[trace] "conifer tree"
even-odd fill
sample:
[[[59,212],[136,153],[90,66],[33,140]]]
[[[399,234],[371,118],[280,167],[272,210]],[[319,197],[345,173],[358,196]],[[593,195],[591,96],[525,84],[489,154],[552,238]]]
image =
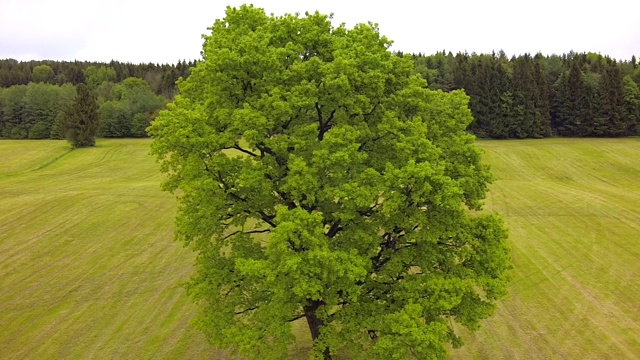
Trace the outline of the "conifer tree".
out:
[[[98,120],[98,108],[95,95],[86,85],[81,83],[77,87],[77,94],[69,115],[66,134],[68,140],[74,148],[95,146],[95,137],[97,133],[99,125]]]
[[[569,60],[570,67],[569,71],[562,74],[554,86],[553,120],[554,128],[559,135],[564,136],[585,136],[591,133],[591,128],[590,119],[592,119],[589,98],[589,90],[583,74],[578,59]]]
[[[515,124],[511,133],[511,137],[523,138],[534,136],[534,124],[536,115],[535,100],[537,91],[532,60],[529,53],[519,57],[513,61],[513,92],[515,111],[516,115]]]
[[[637,84],[632,80],[630,76],[626,76],[623,80],[624,110],[623,114],[627,128],[627,135],[640,135],[640,90]]]
[[[538,54],[534,57],[533,66],[533,73],[535,84],[534,104],[535,108],[534,123],[534,127],[532,137],[536,138],[552,136],[551,135],[550,98],[551,92],[547,74],[543,70],[541,62],[542,56]]]
[[[610,60],[606,63],[601,81],[600,90],[602,95],[603,103],[600,109],[600,115],[606,119],[606,126],[598,136],[622,136],[626,135],[628,125],[624,118],[624,105],[623,82],[623,78],[617,65],[614,61]]]

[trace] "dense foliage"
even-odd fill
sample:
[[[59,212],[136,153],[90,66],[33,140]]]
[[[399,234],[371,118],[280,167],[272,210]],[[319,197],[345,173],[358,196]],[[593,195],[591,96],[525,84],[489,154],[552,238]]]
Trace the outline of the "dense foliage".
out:
[[[43,61],[19,61],[12,59],[2,59],[0,63],[0,88],[6,88],[16,85],[26,85],[31,82],[42,82],[57,85],[69,83],[75,86],[81,83],[85,83],[94,89],[104,81],[118,83],[130,77],[134,77],[145,80],[155,94],[168,98],[172,98],[176,90],[175,82],[181,77],[186,78],[189,73],[189,68],[195,65],[196,61],[179,61],[175,64],[136,64],[113,61],[106,63],[74,61],[75,62],[47,60]]]
[[[84,84],[79,84],[77,87],[76,96],[72,105],[67,111],[68,116],[64,126],[64,130],[66,138],[71,144],[73,148],[87,147],[95,145],[95,139],[99,126],[96,97],[92,90]]]
[[[103,94],[98,98],[100,119],[101,121],[100,135],[106,137],[145,137],[147,128],[159,109],[164,105],[164,99],[154,94],[146,81],[136,78],[127,78],[121,84],[116,84],[103,82],[100,86]]]
[[[495,300],[504,294],[509,260],[504,227],[498,216],[477,214],[491,177],[474,144],[474,137],[465,131],[472,119],[466,95],[460,91],[446,92],[429,90],[409,57],[397,57],[387,50],[390,43],[373,24],[333,28],[328,17],[320,14],[267,16],[261,8],[227,8],[226,18],[216,21],[204,43],[203,59],[180,85],[180,94],[151,124],[152,150],[169,176],[164,188],[177,193],[181,204],[177,220],[176,238],[190,245],[199,255],[187,292],[202,305],[197,324],[216,347],[235,349],[249,358],[283,359],[294,340],[291,322],[305,318],[314,342],[312,356],[327,359],[340,351],[353,359],[445,358],[448,344],[460,345],[453,323],[473,329],[494,310]]]
[[[19,85],[4,89],[0,89],[0,137],[15,138],[19,139],[24,138],[38,139],[55,138],[63,138],[57,129],[56,121],[61,118],[57,116],[64,112],[71,104],[76,94],[75,87],[69,84],[61,86],[39,83],[31,83],[27,85]]]
[[[175,83],[179,78],[188,76],[190,67],[194,66],[196,62],[179,61],[176,65],[134,64],[117,62],[103,63],[52,61],[36,61],[20,62],[10,59],[0,61],[0,138],[22,139],[27,138],[43,139],[47,138],[60,139],[65,137],[63,126],[68,120],[68,109],[75,95],[75,85],[84,84],[97,95],[96,100],[99,107],[100,127],[98,135],[106,137],[140,137],[147,136],[145,130],[163,105],[175,95],[176,87]]]
[[[637,88],[640,83],[640,68],[635,57],[628,61],[616,61],[608,57],[592,53],[571,53],[560,56],[523,55],[509,59],[501,52],[497,54],[456,54],[441,52],[434,55],[424,56],[420,54],[412,56],[417,69],[427,81],[430,88],[448,91],[462,88],[471,98],[470,106],[475,119],[469,129],[480,137],[499,138],[538,138],[550,136],[593,137],[614,137],[640,135],[640,93]]]
[[[64,138],[64,125],[69,119],[69,109],[75,95],[75,87],[70,84],[57,85],[31,82],[27,85],[15,85],[5,89],[0,88],[0,137],[19,139],[45,139],[49,138],[58,139]],[[155,116],[158,110],[163,107],[167,99],[154,94],[147,82],[138,78],[128,78],[120,83],[113,83],[105,80],[98,86],[86,86],[96,94],[95,100],[101,124],[98,135],[105,137],[142,137],[147,136],[145,130]]]

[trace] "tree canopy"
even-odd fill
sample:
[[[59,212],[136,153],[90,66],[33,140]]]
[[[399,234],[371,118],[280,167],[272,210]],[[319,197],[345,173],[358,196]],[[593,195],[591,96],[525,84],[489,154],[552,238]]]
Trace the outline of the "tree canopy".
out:
[[[203,44],[203,59],[179,85],[180,93],[151,125],[152,149],[168,176],[163,188],[176,192],[180,203],[175,237],[191,246],[198,254],[194,273],[186,290],[201,305],[197,324],[216,347],[235,349],[245,356],[262,359],[282,359],[294,340],[290,323],[305,318],[314,342],[312,356],[327,359],[340,352],[356,359],[445,358],[448,344],[461,345],[453,322],[474,329],[493,312],[496,300],[505,293],[509,256],[504,225],[498,216],[478,213],[491,178],[471,135],[464,131],[472,120],[465,92],[430,91],[409,57],[397,57],[388,50],[391,41],[380,35],[375,23],[333,27],[328,16],[320,14],[269,16],[262,9],[246,6],[227,9],[225,18],[216,21]]]
[[[142,137],[146,136],[146,129],[157,112],[164,104],[163,98],[154,94],[151,90],[149,84],[144,80],[132,77],[125,79],[121,84],[103,83],[104,90],[110,90],[99,107],[100,122],[101,124],[100,135],[107,137]]]

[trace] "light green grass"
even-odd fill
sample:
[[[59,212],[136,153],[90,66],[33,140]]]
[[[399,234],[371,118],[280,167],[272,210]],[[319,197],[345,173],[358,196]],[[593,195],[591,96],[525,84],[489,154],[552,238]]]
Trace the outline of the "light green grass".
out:
[[[188,325],[195,308],[178,285],[189,277],[194,254],[171,240],[176,203],[171,195],[158,190],[162,178],[153,159],[147,154],[149,140],[100,140],[96,148],[71,151],[63,141],[6,141],[0,141],[0,359],[226,359],[223,353],[209,348],[202,335]],[[515,268],[509,296],[503,300],[495,316],[484,323],[476,334],[465,334],[466,346],[453,352],[454,358],[515,359],[633,359],[640,354],[640,145],[640,139],[549,139],[530,141],[483,141],[479,144],[497,176],[485,209],[503,213],[510,229]],[[295,324],[304,335],[304,324]]]
[[[189,278],[193,256],[191,252],[171,240],[175,203],[172,196],[158,190],[162,178],[154,161],[148,154],[149,140],[103,140],[94,148],[69,151],[68,143],[61,141],[0,141],[0,359],[117,359],[198,358],[215,357],[207,347],[201,334],[187,326],[194,308],[178,283]]]
[[[509,296],[502,303],[495,316],[487,321],[478,333],[466,338],[467,346],[453,353],[457,359],[629,359],[640,358],[640,139],[548,139],[520,141],[485,141],[478,143],[485,151],[485,160],[492,165],[497,180],[492,187],[485,209],[503,214],[510,229],[510,241],[515,268]]]

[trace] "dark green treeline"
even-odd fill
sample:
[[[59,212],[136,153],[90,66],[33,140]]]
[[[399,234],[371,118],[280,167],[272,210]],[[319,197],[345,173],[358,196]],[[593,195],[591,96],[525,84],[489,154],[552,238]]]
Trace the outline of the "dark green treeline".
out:
[[[619,61],[594,53],[573,53],[547,56],[526,54],[508,59],[503,52],[489,54],[447,53],[443,51],[429,56],[412,54],[417,71],[427,80],[430,88],[446,91],[462,89],[471,97],[470,106],[475,118],[469,129],[480,137],[503,139],[512,138],[539,138],[553,136],[582,137],[615,137],[640,135],[640,70],[635,56],[629,61]]]
[[[475,119],[468,129],[479,137],[500,139],[515,138],[539,138],[553,136],[584,137],[615,137],[640,135],[640,67],[635,57],[629,60],[619,61],[594,53],[573,53],[547,56],[527,54],[509,58],[503,52],[488,54],[448,53],[443,51],[432,55],[412,54],[416,69],[426,80],[430,88],[446,91],[462,89],[471,97],[470,106]],[[112,61],[108,63],[49,61],[0,60],[0,138],[60,138],[67,108],[75,96],[75,85],[85,84],[95,93],[99,108],[100,122],[99,135],[107,137],[146,136],[145,130],[159,109],[177,93],[176,80],[189,76],[189,70],[196,62],[180,61],[176,64],[135,64]]]

